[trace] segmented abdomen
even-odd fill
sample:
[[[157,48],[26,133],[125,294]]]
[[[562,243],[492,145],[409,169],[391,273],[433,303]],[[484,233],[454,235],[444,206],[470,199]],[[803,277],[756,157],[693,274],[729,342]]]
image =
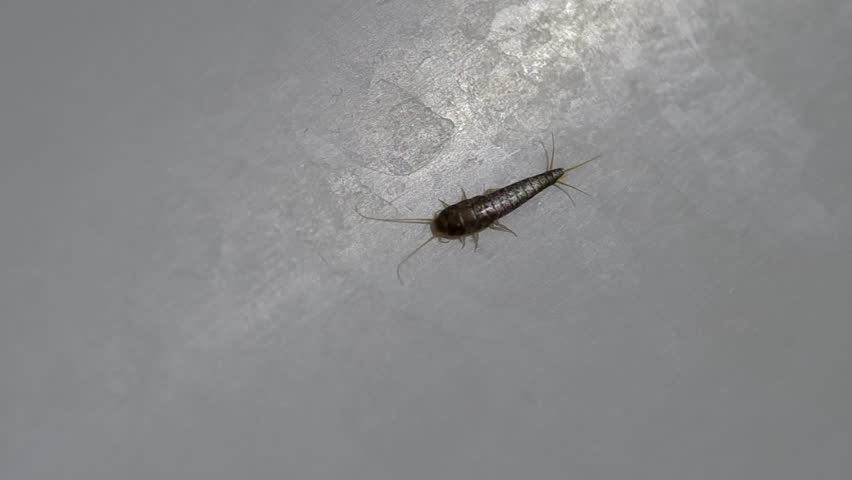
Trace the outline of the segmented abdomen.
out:
[[[459,207],[466,207],[470,209],[467,215],[466,227],[470,227],[471,233],[487,228],[490,224],[513,211],[556,182],[565,171],[562,169],[554,169],[519,181],[494,191],[459,203]]]

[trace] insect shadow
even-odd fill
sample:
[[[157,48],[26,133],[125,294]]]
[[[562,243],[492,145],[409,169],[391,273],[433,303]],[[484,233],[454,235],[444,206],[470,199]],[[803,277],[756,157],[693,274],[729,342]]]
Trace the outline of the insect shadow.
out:
[[[549,153],[544,143],[539,141],[544,150],[546,162],[546,170],[539,174],[528,177],[498,189],[488,189],[481,195],[468,198],[462,188],[462,197],[459,202],[451,205],[439,199],[443,207],[431,218],[380,218],[364,215],[355,207],[355,212],[363,218],[371,220],[396,223],[423,224],[430,226],[431,236],[399,262],[396,271],[400,283],[404,284],[400,272],[401,266],[435,238],[444,243],[454,239],[459,240],[464,248],[466,238],[471,237],[474,243],[474,251],[478,248],[479,233],[486,229],[501,231],[517,236],[515,232],[500,222],[502,218],[521,206],[549,187],[554,186],[566,194],[573,205],[575,204],[569,190],[573,190],[588,196],[586,192],[561,180],[566,174],[599,158],[599,155],[570,167],[554,168],[555,136],[551,132],[551,148]]]

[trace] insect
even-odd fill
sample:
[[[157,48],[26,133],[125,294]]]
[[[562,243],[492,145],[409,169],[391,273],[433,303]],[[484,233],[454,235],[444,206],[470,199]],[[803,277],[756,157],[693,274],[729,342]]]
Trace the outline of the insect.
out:
[[[439,199],[443,207],[431,218],[378,218],[364,215],[355,207],[356,214],[366,219],[385,222],[419,224],[428,224],[431,230],[431,237],[402,259],[396,268],[397,276],[401,284],[404,284],[400,272],[401,266],[435,238],[444,243],[457,238],[464,248],[466,237],[471,237],[474,243],[474,250],[478,249],[479,233],[486,229],[490,229],[510,233],[517,237],[516,233],[499,221],[502,218],[518,208],[549,187],[554,186],[566,194],[573,205],[574,201],[566,187],[586,195],[590,195],[581,189],[560,180],[568,173],[599,158],[599,155],[568,168],[554,168],[555,136],[551,132],[551,149],[549,155],[545,144],[539,141],[544,149],[547,168],[544,172],[521,180],[499,189],[488,189],[481,195],[468,198],[462,188],[462,198],[458,203],[451,205]]]

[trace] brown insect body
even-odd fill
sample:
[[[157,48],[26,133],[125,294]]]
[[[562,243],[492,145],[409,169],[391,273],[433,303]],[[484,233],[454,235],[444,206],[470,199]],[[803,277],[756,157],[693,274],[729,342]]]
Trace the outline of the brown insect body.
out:
[[[491,229],[506,232],[517,236],[512,230],[500,223],[500,219],[518,208],[549,187],[554,186],[563,191],[573,203],[570,193],[562,187],[566,187],[587,195],[584,191],[560,180],[569,172],[599,158],[599,155],[568,168],[553,168],[555,141],[552,134],[552,149],[549,155],[545,146],[545,155],[547,162],[547,171],[521,180],[499,189],[486,190],[483,194],[468,199],[462,189],[462,200],[457,203],[450,205],[442,201],[444,208],[436,213],[432,218],[403,218],[391,219],[366,216],[355,210],[363,218],[385,222],[426,224],[430,226],[432,236],[404,258],[398,265],[397,274],[399,281],[403,283],[400,273],[401,265],[434,239],[444,242],[457,238],[464,246],[466,237],[472,237],[476,250],[480,231]]]
[[[454,239],[474,235],[490,227],[497,221],[521,206],[536,195],[557,182],[566,171],[561,168],[557,168],[524,179],[502,188],[486,192],[485,194],[462,200],[456,204],[448,206],[436,214],[432,222],[432,231],[435,236]]]

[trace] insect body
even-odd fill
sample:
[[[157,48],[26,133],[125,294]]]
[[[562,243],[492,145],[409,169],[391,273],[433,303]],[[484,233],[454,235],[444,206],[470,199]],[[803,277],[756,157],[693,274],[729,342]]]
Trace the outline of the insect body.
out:
[[[584,191],[560,180],[568,173],[600,157],[600,155],[568,168],[554,168],[554,150],[555,140],[552,134],[552,145],[550,155],[545,147],[547,168],[545,172],[529,177],[502,188],[486,190],[482,195],[468,198],[462,189],[462,200],[451,206],[441,200],[444,208],[436,213],[433,218],[411,218],[389,219],[366,216],[355,210],[361,217],[373,220],[400,223],[430,224],[432,236],[404,258],[397,267],[398,280],[403,283],[400,273],[401,265],[435,238],[443,242],[458,238],[464,247],[466,237],[470,236],[474,242],[474,249],[478,247],[479,233],[486,229],[490,229],[507,232],[517,236],[514,232],[498,221],[549,187],[554,186],[561,190],[574,202],[566,187],[587,195]]]

